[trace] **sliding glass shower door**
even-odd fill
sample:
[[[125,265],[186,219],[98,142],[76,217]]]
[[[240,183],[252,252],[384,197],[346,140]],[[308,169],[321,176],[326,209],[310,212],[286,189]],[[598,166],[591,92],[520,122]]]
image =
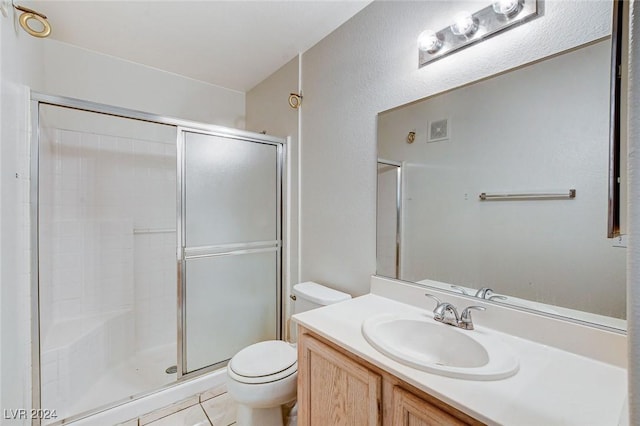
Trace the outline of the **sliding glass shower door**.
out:
[[[196,376],[222,366],[238,351],[251,343],[281,337],[283,169],[285,155],[283,139],[68,98],[32,93],[31,195],[32,257],[32,369],[33,409],[56,409],[57,418],[33,423],[59,425],[126,402],[167,386],[181,383],[177,379],[185,375]]]
[[[182,358],[179,366],[183,374],[223,363],[245,346],[262,340],[280,338],[281,210],[281,171],[282,145],[239,137],[180,129],[178,166],[181,189],[179,228],[180,249],[178,255],[179,277],[183,310],[181,314]]]

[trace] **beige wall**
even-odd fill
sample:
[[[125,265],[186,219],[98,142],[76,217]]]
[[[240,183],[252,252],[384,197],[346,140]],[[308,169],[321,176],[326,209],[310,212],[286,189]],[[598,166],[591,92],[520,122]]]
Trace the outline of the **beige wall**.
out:
[[[302,89],[306,98],[301,113],[302,126],[301,189],[301,279],[320,281],[357,296],[369,291],[369,276],[375,272],[376,122],[377,113],[514,67],[598,38],[610,33],[611,17],[611,3],[607,1],[582,2],[546,1],[544,16],[418,70],[417,61],[416,36],[427,26],[437,29],[445,26],[453,13],[465,6],[459,2],[432,1],[428,2],[374,2],[302,55]],[[477,3],[471,2],[468,7],[475,11]]]
[[[632,90],[628,93],[629,111],[629,130],[628,183],[628,224],[629,238],[627,290],[627,303],[629,347],[628,361],[629,377],[628,376],[629,391],[630,425],[640,424],[640,245],[638,241],[640,234],[640,158],[637,154],[640,147],[640,46],[638,39],[640,32],[640,3],[634,1],[631,5],[630,31],[629,86]]]
[[[244,129],[245,93],[213,85],[168,72],[80,48],[48,38],[44,42],[44,58],[46,65],[44,90],[49,94],[67,96],[162,115],[240,129]]]
[[[299,57],[296,57],[247,93],[246,98],[246,129],[255,132],[265,132],[270,135],[289,138],[287,143],[286,186],[288,194],[284,212],[285,220],[284,238],[287,243],[285,247],[283,267],[284,275],[283,305],[287,319],[292,307],[288,296],[291,292],[291,286],[299,282],[298,255],[299,244],[298,223],[298,179],[299,155],[298,136],[299,116],[298,111],[289,106],[288,99],[290,93],[299,93]]]

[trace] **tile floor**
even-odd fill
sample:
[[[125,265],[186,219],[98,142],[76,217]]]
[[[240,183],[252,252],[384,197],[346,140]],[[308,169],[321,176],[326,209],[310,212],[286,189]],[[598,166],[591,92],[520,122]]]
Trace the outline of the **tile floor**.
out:
[[[173,404],[172,405],[147,414],[139,418],[130,420],[117,426],[226,426],[235,424],[236,418],[236,404],[226,392],[226,388],[220,387]]]

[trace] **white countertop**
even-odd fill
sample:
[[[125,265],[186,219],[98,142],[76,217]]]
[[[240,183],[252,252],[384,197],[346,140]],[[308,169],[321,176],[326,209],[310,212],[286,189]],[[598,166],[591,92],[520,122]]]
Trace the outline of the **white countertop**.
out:
[[[432,317],[431,311],[424,310],[380,296],[370,294],[337,304],[310,311],[293,316],[294,321],[382,369],[481,421],[490,424],[526,426],[575,425],[614,426],[620,423],[621,414],[627,395],[627,373],[625,369],[565,351],[495,331],[490,331],[512,348],[519,358],[520,368],[517,374],[506,379],[494,381],[477,381],[451,378],[425,372],[406,366],[387,357],[376,350],[366,341],[361,332],[362,322],[369,317],[383,313],[399,314],[422,313]]]

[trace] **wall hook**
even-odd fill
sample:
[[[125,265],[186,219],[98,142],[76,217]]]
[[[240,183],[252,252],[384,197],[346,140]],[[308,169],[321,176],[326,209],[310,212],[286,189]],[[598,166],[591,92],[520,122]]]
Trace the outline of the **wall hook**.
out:
[[[297,109],[301,106],[302,100],[302,94],[291,93],[288,100],[289,104],[293,109]]]

